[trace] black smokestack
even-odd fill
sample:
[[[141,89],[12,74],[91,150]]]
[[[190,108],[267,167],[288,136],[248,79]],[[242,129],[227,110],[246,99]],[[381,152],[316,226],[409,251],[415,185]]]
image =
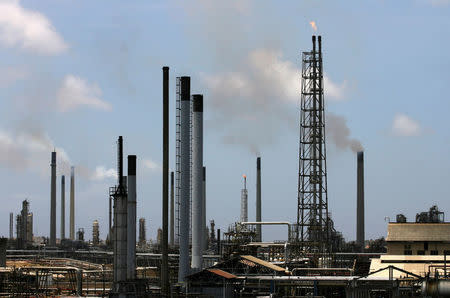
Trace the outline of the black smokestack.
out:
[[[361,150],[357,154],[357,233],[356,242],[360,247],[362,252],[364,249],[365,234],[364,205],[364,154]]]
[[[123,140],[122,136],[119,136],[118,141],[118,155],[117,153],[118,163],[117,161],[118,169],[117,171],[118,175],[118,182],[119,190],[122,190],[123,186],[123,144]]]
[[[261,222],[261,157],[257,157],[257,161],[256,186],[256,222]],[[256,237],[257,235],[256,241],[261,243],[262,239],[262,232],[261,225],[257,225],[256,228]]]
[[[161,288],[163,296],[169,297],[169,285],[168,262],[168,212],[169,190],[169,186],[168,182],[169,176],[169,67],[165,66],[163,69],[163,166],[162,173],[163,171],[162,184],[162,204],[163,208],[162,213],[162,248],[161,283]]]

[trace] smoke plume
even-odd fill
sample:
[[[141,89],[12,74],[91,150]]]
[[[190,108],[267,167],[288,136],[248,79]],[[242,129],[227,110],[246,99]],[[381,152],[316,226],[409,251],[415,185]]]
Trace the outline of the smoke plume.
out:
[[[339,149],[343,149],[344,150],[349,149],[354,152],[362,151],[363,147],[359,140],[350,137],[351,132],[347,124],[347,120],[342,116],[337,115],[333,113],[327,112],[326,115],[326,131],[328,139],[332,141],[335,146]]]

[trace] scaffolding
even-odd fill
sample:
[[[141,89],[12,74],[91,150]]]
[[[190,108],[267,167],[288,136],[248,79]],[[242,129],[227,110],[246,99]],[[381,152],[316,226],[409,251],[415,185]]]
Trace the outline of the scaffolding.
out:
[[[312,36],[313,48],[311,52],[303,52],[302,59],[302,73],[301,96],[299,162],[298,203],[296,238],[303,251],[322,254],[330,252],[330,237],[327,190],[326,151],[325,136],[325,123],[322,60],[321,45],[321,36],[318,37],[318,50],[316,50],[316,36]]]

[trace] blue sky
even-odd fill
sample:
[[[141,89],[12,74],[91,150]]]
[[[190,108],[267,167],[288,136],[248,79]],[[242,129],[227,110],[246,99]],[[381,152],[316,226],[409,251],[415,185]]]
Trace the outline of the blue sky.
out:
[[[254,219],[256,154],[262,155],[263,219],[296,221],[298,161],[298,113],[301,59],[301,52],[311,49],[311,34],[322,34],[323,40],[328,138],[328,176],[329,208],[336,226],[349,241],[355,238],[356,158],[349,145],[358,141],[365,147],[366,207],[366,234],[369,239],[386,235],[385,217],[394,218],[396,213],[404,213],[411,221],[415,214],[436,204],[448,214],[450,206],[446,181],[450,180],[449,84],[450,78],[450,4],[447,0],[385,1],[105,1],[28,1],[0,0],[0,178],[3,182],[0,234],[8,235],[8,212],[18,213],[23,198],[28,198],[34,215],[36,235],[49,235],[50,151],[55,147],[58,152],[58,174],[69,174],[68,165],[76,166],[76,229],[83,226],[90,240],[92,220],[100,220],[101,238],[105,237],[108,214],[108,187],[114,184],[115,142],[118,135],[124,135],[125,153],[138,155],[138,216],[146,217],[149,237],[154,239],[161,220],[161,91],[162,65],[171,67],[171,167],[174,168],[175,76],[192,76],[192,93],[203,93],[205,100],[205,135],[204,158],[207,169],[207,217],[223,230],[239,218],[241,175],[247,173],[249,189],[249,219]],[[284,228],[265,228],[264,240],[284,239]],[[308,25],[312,20],[317,23],[317,33]],[[57,211],[59,216],[59,182]]]

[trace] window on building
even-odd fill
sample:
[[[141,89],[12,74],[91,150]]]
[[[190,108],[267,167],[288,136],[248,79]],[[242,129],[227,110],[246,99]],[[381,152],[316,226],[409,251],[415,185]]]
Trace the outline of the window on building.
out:
[[[404,255],[412,255],[412,250],[404,250]]]
[[[425,251],[428,250],[428,242],[424,242],[424,249]]]
[[[450,256],[450,250],[444,250],[443,254],[444,252],[444,255]]]
[[[411,248],[411,244],[405,244],[404,247],[405,250],[410,250]]]
[[[423,250],[418,250],[417,253],[417,255],[425,255],[425,251]]]
[[[430,255],[438,255],[438,250],[431,250],[430,253]]]

